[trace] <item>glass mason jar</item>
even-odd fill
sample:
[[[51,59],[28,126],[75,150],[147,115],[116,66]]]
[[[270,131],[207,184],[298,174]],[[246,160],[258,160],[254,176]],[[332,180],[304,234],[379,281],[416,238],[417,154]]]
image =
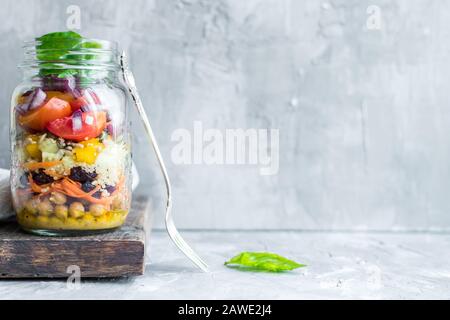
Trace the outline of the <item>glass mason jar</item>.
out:
[[[128,114],[128,95],[120,76],[117,45],[111,42],[81,38],[77,33],[65,32],[46,35],[24,45],[25,53],[23,62],[19,67],[23,72],[23,80],[13,92],[11,106],[11,184],[14,207],[18,223],[27,231],[42,235],[80,235],[108,231],[123,225],[130,208],[131,196],[131,159],[130,130]]]

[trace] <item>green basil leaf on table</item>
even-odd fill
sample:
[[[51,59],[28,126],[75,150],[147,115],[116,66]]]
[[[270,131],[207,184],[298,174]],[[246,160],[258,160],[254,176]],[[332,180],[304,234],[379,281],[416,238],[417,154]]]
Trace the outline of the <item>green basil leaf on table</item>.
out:
[[[301,267],[305,267],[306,265],[298,263],[277,254],[265,252],[243,252],[230,259],[229,261],[225,262],[225,265],[231,268],[246,271],[256,271],[279,272],[288,271],[296,269]]]

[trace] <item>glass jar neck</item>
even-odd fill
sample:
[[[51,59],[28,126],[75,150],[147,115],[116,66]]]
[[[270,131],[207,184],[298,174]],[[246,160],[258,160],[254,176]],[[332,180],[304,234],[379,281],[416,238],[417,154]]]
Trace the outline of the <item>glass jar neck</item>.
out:
[[[24,57],[23,61],[19,66],[23,71],[24,78],[36,81],[44,79],[71,79],[79,83],[87,83],[98,82],[107,79],[112,80],[116,78],[119,70],[120,70],[118,52],[116,43],[102,40],[84,39],[77,38],[73,39],[67,38],[57,38],[45,41],[45,42],[37,40],[25,43],[24,48]]]
[[[119,69],[115,70],[97,70],[93,71],[89,70],[81,70],[75,74],[67,73],[68,74],[52,73],[47,73],[31,68],[22,68],[22,77],[23,81],[35,82],[40,84],[49,82],[68,81],[72,81],[77,84],[86,85],[108,81],[113,82],[119,81]]]

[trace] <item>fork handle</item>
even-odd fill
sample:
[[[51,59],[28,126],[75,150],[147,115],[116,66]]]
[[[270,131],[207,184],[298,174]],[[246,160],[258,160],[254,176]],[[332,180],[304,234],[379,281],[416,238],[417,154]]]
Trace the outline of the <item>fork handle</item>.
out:
[[[125,52],[122,52],[120,59],[120,63],[124,81],[136,107],[142,121],[148,137],[155,153],[165,182],[167,198],[165,219],[166,229],[171,239],[180,250],[198,267],[203,271],[208,272],[208,266],[182,238],[175,226],[172,215],[172,192],[170,180],[158,145],[146,113],[137,90],[132,72],[128,69],[128,63]]]

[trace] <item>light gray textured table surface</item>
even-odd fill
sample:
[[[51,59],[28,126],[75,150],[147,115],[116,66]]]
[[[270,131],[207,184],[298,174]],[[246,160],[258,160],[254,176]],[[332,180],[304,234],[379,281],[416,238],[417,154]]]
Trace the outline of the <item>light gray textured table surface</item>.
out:
[[[64,280],[54,280],[0,281],[0,299],[83,299],[115,298],[120,299],[349,299],[353,298],[396,299],[450,299],[450,234],[329,233],[275,232],[222,232],[194,231],[182,233],[211,265],[211,272],[207,274],[196,270],[172,245],[164,232],[154,232],[151,238],[149,262],[145,275],[137,278],[82,281],[78,289],[68,288]],[[226,259],[243,250],[273,251],[309,265],[308,267],[286,274],[249,273],[224,268],[223,263]]]

